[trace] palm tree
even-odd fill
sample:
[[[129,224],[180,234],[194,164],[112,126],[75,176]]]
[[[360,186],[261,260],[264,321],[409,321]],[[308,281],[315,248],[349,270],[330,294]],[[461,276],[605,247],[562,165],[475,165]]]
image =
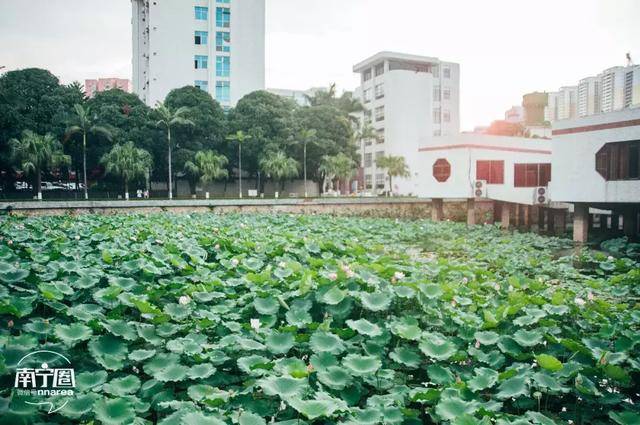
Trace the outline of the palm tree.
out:
[[[51,166],[56,166],[65,165],[70,163],[70,157],[63,154],[61,145],[50,133],[42,136],[28,130],[23,133],[22,139],[11,139],[9,143],[11,148],[12,156],[13,161],[18,164],[21,170],[27,175],[35,175],[34,192],[38,200],[42,200],[41,183],[41,174],[43,170]]]
[[[173,198],[172,173],[172,155],[171,132],[172,128],[177,125],[194,125],[193,121],[185,117],[189,113],[190,109],[187,107],[181,107],[176,110],[172,110],[161,102],[158,102],[155,110],[161,119],[157,121],[156,126],[166,128],[167,132],[168,154],[168,196],[170,200]]]
[[[282,189],[283,191],[285,179],[292,178],[298,176],[299,170],[299,163],[293,158],[287,157],[285,153],[281,151],[267,153],[269,154],[260,160],[260,168],[266,175],[275,181],[280,180]]]
[[[376,159],[376,166],[378,167],[387,169],[387,173],[389,177],[389,192],[391,195],[393,191],[392,178],[395,177],[410,177],[410,171],[408,166],[403,156],[390,156],[383,156]]]
[[[194,161],[188,161],[185,165],[185,173],[195,176],[204,184],[223,178],[228,177],[228,172],[226,168],[229,160],[223,155],[219,155],[214,151],[209,150],[198,152],[195,156]]]
[[[146,177],[151,170],[153,162],[150,153],[144,149],[136,148],[132,142],[127,142],[126,144],[114,146],[111,151],[106,154],[102,157],[101,161],[105,166],[107,173],[118,176],[123,180],[125,199],[129,199],[128,183],[133,179]]]
[[[104,127],[95,125],[93,116],[91,118],[91,112],[89,107],[86,108],[79,104],[74,105],[76,123],[67,129],[67,135],[82,134],[83,169],[84,198],[88,199],[87,165],[86,157],[87,145],[87,134],[93,134],[100,135],[110,140],[112,136],[110,131]]]
[[[234,134],[228,136],[226,140],[233,141],[238,141],[238,157],[239,163],[238,167],[239,183],[239,198],[242,198],[242,144],[247,140],[251,139],[252,136],[245,134],[241,129]]]
[[[319,168],[320,173],[324,175],[325,181],[332,182],[332,190],[333,188],[333,180],[338,179],[339,181],[343,180],[347,180],[353,177],[355,173],[356,165],[355,161],[343,153],[339,153],[339,154],[332,156],[325,155],[322,159]]]
[[[314,129],[303,129],[299,136],[303,143],[303,167],[304,189],[304,197],[306,198],[308,197],[307,184],[307,147],[308,143],[313,143],[316,139],[317,131]]]

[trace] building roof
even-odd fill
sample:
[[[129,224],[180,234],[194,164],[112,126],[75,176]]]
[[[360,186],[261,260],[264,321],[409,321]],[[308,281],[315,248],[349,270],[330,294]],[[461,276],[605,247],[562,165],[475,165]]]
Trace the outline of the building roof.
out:
[[[384,60],[397,60],[421,63],[437,63],[441,62],[438,58],[394,52],[386,51],[382,51],[360,62],[353,67],[353,72],[358,73],[371,66]]]

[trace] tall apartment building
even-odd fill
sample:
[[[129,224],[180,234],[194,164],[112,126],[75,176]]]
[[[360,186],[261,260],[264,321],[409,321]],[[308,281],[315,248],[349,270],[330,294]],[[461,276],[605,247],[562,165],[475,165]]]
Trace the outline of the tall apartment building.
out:
[[[437,58],[390,52],[381,52],[353,66],[353,72],[360,74],[361,83],[353,95],[365,105],[362,117],[363,124],[371,125],[377,134],[377,139],[365,141],[358,147],[362,163],[359,186],[366,191],[377,192],[388,190],[403,194],[417,193],[419,175],[425,165],[415,158],[419,148],[433,144],[443,136],[457,135],[460,130],[459,97],[460,93],[460,71],[459,64],[441,61]],[[389,188],[385,170],[376,168],[376,159],[385,155],[403,156],[409,166],[411,177],[393,179],[393,188]]]
[[[98,79],[87,79],[84,86],[85,90],[85,97],[91,98],[98,92],[114,89],[119,89],[129,93],[132,91],[131,80],[127,79],[113,78],[102,78]]]
[[[632,65],[624,67],[619,66],[610,68],[602,72],[598,77],[600,81],[601,89],[601,112],[610,112],[640,105],[640,65]]]
[[[577,108],[578,116],[582,117],[595,114],[601,112],[601,91],[600,78],[596,77],[588,77],[581,80],[578,85],[578,104]]]
[[[548,105],[545,114],[545,119],[550,122],[559,120],[575,118],[577,114],[578,105],[577,101],[578,97],[578,86],[567,86],[559,88],[561,89],[556,92],[552,92],[548,94]]]
[[[132,0],[133,10],[133,89],[147,105],[153,106],[159,101],[163,101],[168,93],[173,89],[189,85],[198,87],[208,92],[225,108],[234,106],[240,98],[253,91],[265,89],[265,0]]]

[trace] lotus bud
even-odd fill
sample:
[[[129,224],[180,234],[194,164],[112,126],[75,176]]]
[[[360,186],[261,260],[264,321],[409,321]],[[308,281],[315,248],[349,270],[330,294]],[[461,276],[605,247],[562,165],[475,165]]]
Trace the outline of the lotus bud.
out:
[[[452,300],[451,302],[451,306],[454,307],[456,307],[457,303],[455,300]]]
[[[9,320],[7,323],[7,326],[10,330],[14,325],[14,324],[13,320]]]
[[[480,348],[481,344],[479,340],[476,340],[475,344],[475,348],[478,349]]]
[[[13,241],[12,240],[8,240],[7,243],[8,245],[12,245],[13,243]]]
[[[542,393],[538,391],[537,391],[533,393],[534,398],[538,399],[539,401],[542,397]]]
[[[311,373],[314,371],[314,368],[312,364],[308,364],[307,366],[307,370],[310,374]]]
[[[468,279],[467,277],[463,277],[462,282],[463,284],[467,284],[468,283]]]
[[[593,293],[591,292],[589,292],[587,298],[590,301],[594,301],[595,299],[595,297]]]
[[[215,250],[219,250],[220,249],[220,245],[218,244],[217,243],[214,247]]]
[[[329,272],[328,278],[332,281],[333,281],[337,280],[338,276],[337,273],[333,272],[331,272],[330,274]]]

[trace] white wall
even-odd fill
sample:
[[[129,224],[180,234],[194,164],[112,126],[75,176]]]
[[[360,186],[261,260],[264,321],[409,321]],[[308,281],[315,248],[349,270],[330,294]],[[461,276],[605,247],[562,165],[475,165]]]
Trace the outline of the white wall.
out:
[[[553,152],[552,179],[550,191],[553,202],[640,202],[640,180],[618,181],[607,181],[595,170],[595,155],[605,143],[614,142],[640,140],[640,124],[634,126],[583,132],[553,136],[552,148]],[[585,117],[573,120],[567,120],[554,123],[553,129],[555,131],[609,123],[621,122],[640,119],[640,108],[636,108]]]

